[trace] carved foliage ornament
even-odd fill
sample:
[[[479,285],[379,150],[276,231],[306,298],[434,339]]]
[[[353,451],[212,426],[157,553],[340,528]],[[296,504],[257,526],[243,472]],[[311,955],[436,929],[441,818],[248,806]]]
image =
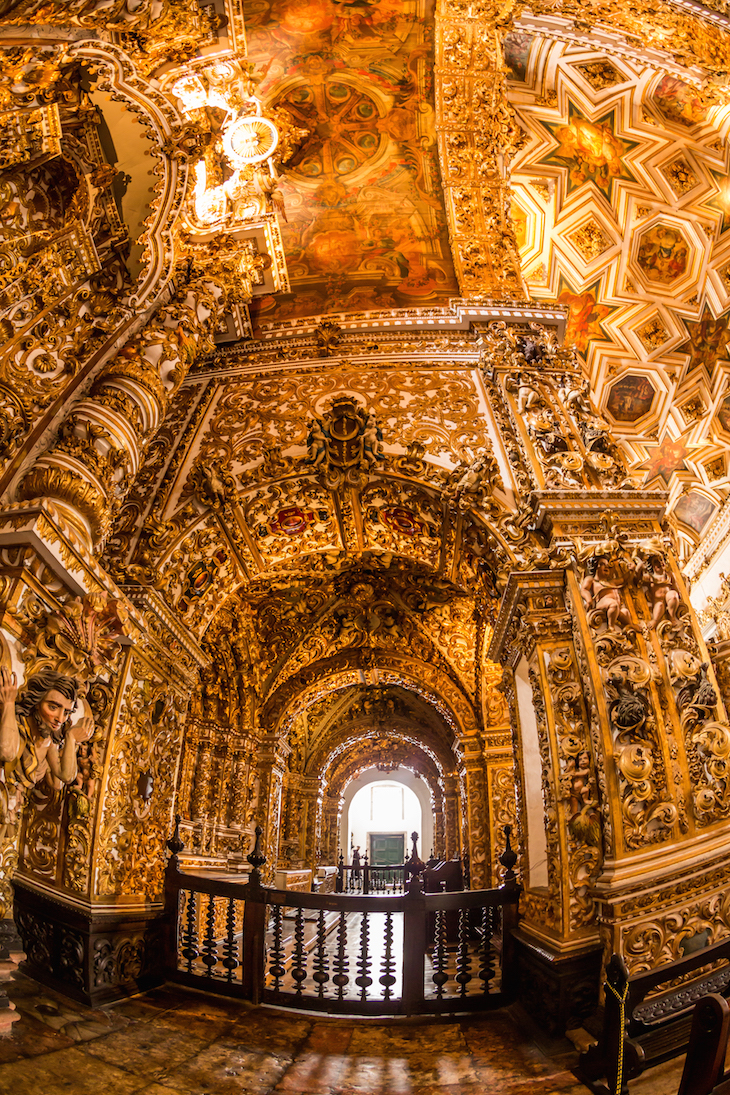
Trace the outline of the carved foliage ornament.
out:
[[[120,638],[127,632],[128,614],[122,602],[99,592],[74,599],[51,611],[34,595],[25,602],[26,622],[32,637],[23,654],[29,677],[48,668],[81,681],[88,681],[102,672],[108,672],[120,655]]]

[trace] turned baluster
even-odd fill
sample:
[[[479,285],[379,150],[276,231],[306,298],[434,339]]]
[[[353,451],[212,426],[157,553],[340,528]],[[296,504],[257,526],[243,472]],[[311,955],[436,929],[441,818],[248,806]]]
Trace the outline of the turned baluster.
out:
[[[227,971],[227,981],[232,984],[234,971],[240,965],[238,947],[235,937],[235,899],[231,897],[227,902],[226,925],[226,934],[223,946],[223,958],[221,964]]]
[[[339,915],[337,938],[337,948],[333,963],[334,974],[331,980],[337,989],[337,1000],[343,1000],[344,991],[349,982],[349,961],[347,957],[347,923],[346,914],[343,910]]]
[[[446,943],[447,939],[446,922],[446,913],[442,910],[437,910],[435,916],[434,950],[432,956],[433,971],[432,980],[436,987],[436,999],[442,999],[444,992],[444,986],[449,977],[447,970],[447,954]]]
[[[393,925],[391,912],[386,912],[385,916],[384,935],[384,954],[381,964],[382,974],[379,979],[380,984],[384,986],[383,997],[384,1001],[390,999],[392,995],[392,986],[395,984],[396,978],[394,974],[395,962],[393,955]]]
[[[471,969],[471,962],[469,954],[469,909],[460,908],[459,913],[458,948],[457,953],[457,973],[455,979],[460,986],[460,994],[463,998],[467,993],[467,987],[472,978]]]
[[[326,927],[324,910],[320,910],[318,917],[316,943],[313,964],[314,970],[312,978],[318,987],[318,998],[323,998],[325,994],[324,987],[329,978],[328,970],[329,966],[326,954]]]
[[[279,991],[285,972],[285,952],[282,944],[283,912],[281,905],[272,905],[273,943],[271,953],[272,962],[269,968],[269,974],[274,980],[273,989]]]
[[[182,936],[183,947],[180,954],[187,960],[187,972],[192,973],[193,962],[199,957],[197,926],[197,906],[196,895],[195,891],[189,891],[187,895],[186,912],[186,926]]]
[[[206,971],[204,976],[208,978],[212,977],[213,967],[218,963],[218,950],[215,938],[215,898],[211,893],[208,898],[208,902],[206,916],[206,929],[204,941],[202,949],[201,960],[206,967]]]
[[[369,975],[371,964],[371,959],[369,955],[369,929],[368,914],[363,911],[361,920],[360,939],[360,948],[357,961],[357,967],[359,971],[359,975],[355,978],[355,983],[360,989],[360,999],[364,1001],[367,997],[367,989],[372,983],[372,979]]]
[[[483,991],[486,996],[490,991],[490,984],[495,974],[494,953],[492,942],[498,910],[494,907],[484,907],[482,911],[481,924],[482,936],[480,950],[480,963],[478,975],[483,984]]]
[[[292,978],[295,982],[296,986],[295,992],[297,996],[301,996],[303,983],[307,976],[306,953],[304,946],[304,914],[302,908],[298,908],[295,915],[294,946],[293,963],[291,973]]]

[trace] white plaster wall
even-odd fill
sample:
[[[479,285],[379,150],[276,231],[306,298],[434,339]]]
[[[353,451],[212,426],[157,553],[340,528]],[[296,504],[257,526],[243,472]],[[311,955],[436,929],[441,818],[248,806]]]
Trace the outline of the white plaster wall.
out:
[[[544,824],[544,805],[542,789],[542,764],[539,747],[536,717],[533,704],[532,687],[529,678],[528,662],[522,657],[515,671],[516,694],[519,717],[522,747],[523,775],[523,790],[526,813],[528,874],[530,888],[548,886],[547,861],[547,845]]]
[[[405,833],[406,837],[406,856],[411,853],[411,832],[416,831],[419,835],[418,848],[421,858],[427,858],[431,851],[434,830],[430,791],[425,782],[406,769],[396,769],[385,777],[381,771],[370,768],[349,784],[343,796],[342,825],[340,836],[340,847],[348,863],[352,835],[363,856],[368,847],[368,833]],[[388,804],[387,794],[378,793],[378,788],[395,787],[393,802],[396,807],[395,814],[385,814],[384,809]],[[375,803],[374,815],[371,819],[371,807]]]

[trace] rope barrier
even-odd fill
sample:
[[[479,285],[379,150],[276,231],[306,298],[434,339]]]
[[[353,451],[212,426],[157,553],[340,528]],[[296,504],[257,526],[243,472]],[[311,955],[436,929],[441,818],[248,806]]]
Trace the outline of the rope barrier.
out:
[[[606,986],[613,994],[618,1001],[619,1005],[619,1023],[618,1056],[615,1091],[613,1095],[621,1095],[622,1089],[624,1050],[625,1028],[625,1004],[628,993],[628,982],[625,983],[622,993],[620,995],[610,982],[606,981]]]

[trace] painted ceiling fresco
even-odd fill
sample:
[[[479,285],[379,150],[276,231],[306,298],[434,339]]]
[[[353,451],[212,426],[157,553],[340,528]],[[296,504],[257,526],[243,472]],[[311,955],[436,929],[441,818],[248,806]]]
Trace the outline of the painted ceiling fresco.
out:
[[[270,321],[331,311],[399,307],[444,301],[457,293],[441,193],[433,107],[433,24],[425,19],[425,4],[399,0],[346,4],[328,0],[248,0],[244,7],[250,60],[263,75],[258,92],[267,104],[287,111],[296,125],[308,133],[289,163],[281,185],[284,207],[283,236],[293,293],[258,298],[252,316]]]
[[[605,52],[587,49],[558,17],[547,21],[542,34],[518,28],[507,36],[505,52],[509,98],[523,131],[523,146],[513,162],[511,176],[514,215],[523,269],[533,299],[558,301],[567,307],[566,339],[576,346],[586,366],[595,400],[624,442],[630,463],[640,482],[670,489],[670,503],[690,553],[728,496],[727,446],[730,441],[730,358],[730,185],[727,144],[730,108],[690,73],[669,65],[664,69],[617,38]]]

